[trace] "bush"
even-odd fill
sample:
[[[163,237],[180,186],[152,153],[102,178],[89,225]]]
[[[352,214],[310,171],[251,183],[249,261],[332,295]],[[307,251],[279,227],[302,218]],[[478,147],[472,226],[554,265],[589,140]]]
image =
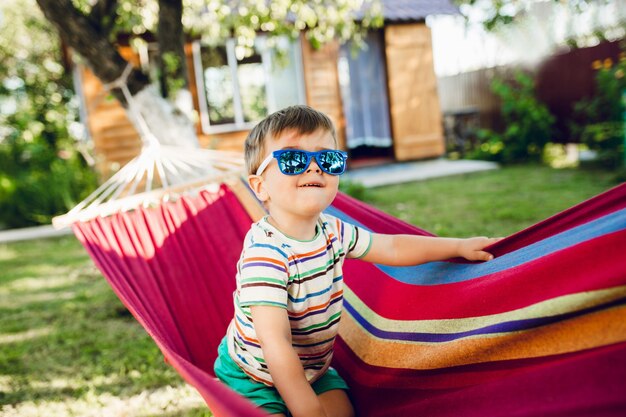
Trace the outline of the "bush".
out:
[[[540,162],[545,145],[550,141],[552,134],[552,129],[555,119],[546,106],[536,98],[533,79],[528,75],[518,71],[515,75],[513,80],[508,82],[500,79],[493,80],[492,90],[502,100],[501,112],[505,126],[505,132],[499,133],[484,129],[478,130],[479,148],[470,154],[470,158],[492,160],[504,163],[529,162]]]
[[[5,138],[0,145],[0,224],[0,228],[26,227],[41,224],[49,224],[53,216],[65,213],[87,195],[96,186],[96,177],[92,170],[87,167],[76,152],[59,148],[44,141],[40,136],[29,142],[23,140],[24,132],[16,131],[9,138]]]
[[[570,125],[572,133],[577,140],[597,152],[598,157],[597,161],[603,166],[610,169],[615,169],[621,166],[624,160],[625,120],[626,105],[624,95],[626,95],[626,55],[622,52],[619,62],[615,63],[610,59],[594,62],[593,67],[597,70],[595,78],[596,93],[592,98],[581,100],[574,105],[574,116]]]
[[[76,121],[78,112],[75,104],[71,77],[60,64],[61,56],[58,40],[36,9],[22,5],[13,8],[3,7],[0,11],[4,16],[8,29],[5,36],[0,37],[0,229],[10,227],[22,227],[49,223],[53,216],[64,213],[85,197],[96,185],[96,177],[76,150],[76,143],[69,133],[69,126]]]

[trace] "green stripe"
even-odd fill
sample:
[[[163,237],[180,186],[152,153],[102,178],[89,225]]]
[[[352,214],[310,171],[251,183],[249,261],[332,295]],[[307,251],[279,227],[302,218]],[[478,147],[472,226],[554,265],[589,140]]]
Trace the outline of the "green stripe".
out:
[[[336,257],[331,260],[329,260],[326,264],[322,266],[305,272],[301,274],[295,274],[292,279],[296,279],[305,278],[316,273],[327,270],[329,266],[333,265],[337,262],[341,262],[340,257]]]
[[[364,253],[355,259],[360,259],[367,255],[369,252],[371,248],[373,240],[373,236],[370,235],[370,237],[368,245]]]
[[[355,241],[356,234],[356,230],[355,227],[353,227],[351,228],[352,234],[351,239],[349,245],[347,246],[349,250],[352,246]],[[344,231],[347,226],[348,228],[348,225],[344,223]]]
[[[284,286],[285,284],[284,280],[268,277],[254,277],[250,278],[246,278],[241,280],[241,284],[250,283],[250,282],[254,283],[261,282],[274,283],[279,284]]]
[[[339,312],[330,317],[327,321],[309,326],[307,327],[295,329],[294,330],[298,332],[304,332],[318,328],[323,327],[327,325],[341,315],[341,311],[339,311]]]
[[[287,308],[287,305],[283,303],[268,301],[253,301],[243,304],[238,304],[243,307],[260,306],[272,306],[276,307]]]
[[[235,338],[235,344],[242,350],[247,352],[248,353],[252,353],[247,349],[250,349],[238,340],[240,339]],[[264,359],[260,357],[255,357],[257,356],[252,355],[254,359],[260,363],[266,363]]]

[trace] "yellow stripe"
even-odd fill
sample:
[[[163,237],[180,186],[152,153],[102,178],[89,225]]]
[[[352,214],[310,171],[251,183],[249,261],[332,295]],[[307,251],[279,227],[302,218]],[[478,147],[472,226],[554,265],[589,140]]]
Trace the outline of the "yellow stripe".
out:
[[[346,286],[344,286],[344,299],[369,323],[381,330],[393,332],[428,333],[443,334],[465,332],[496,324],[518,320],[540,318],[575,312],[607,303],[626,297],[626,285],[605,289],[579,293],[558,297],[519,309],[498,314],[475,317],[456,319],[422,320],[398,320],[388,319],[379,315],[371,309]],[[419,309],[419,300],[416,300],[416,309]]]
[[[449,342],[435,343],[389,341],[373,337],[358,324],[350,314],[344,312],[340,325],[339,334],[355,353],[368,364],[382,367],[425,370],[496,361],[539,357],[579,351],[626,341],[626,305],[613,308],[581,316],[565,321],[528,330],[492,336],[475,336]]]

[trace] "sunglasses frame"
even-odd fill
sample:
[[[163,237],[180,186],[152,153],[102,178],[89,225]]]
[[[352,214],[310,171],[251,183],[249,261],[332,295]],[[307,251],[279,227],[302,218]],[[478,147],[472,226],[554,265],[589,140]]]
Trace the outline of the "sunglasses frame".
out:
[[[318,166],[324,173],[335,176],[340,175],[344,173],[347,165],[345,162],[349,156],[346,152],[339,150],[327,149],[319,151],[311,152],[299,149],[283,149],[274,151],[262,162],[257,170],[256,175],[261,175],[273,158],[277,160],[279,169],[282,174],[291,176],[295,175],[299,175],[306,171],[314,157]],[[280,158],[284,153],[288,153],[290,152],[299,152],[304,153],[307,158],[304,168],[299,173],[291,173],[285,172],[281,167]],[[332,173],[326,170],[319,161],[319,156],[329,152],[337,153],[342,159],[344,163],[341,172],[336,173]]]

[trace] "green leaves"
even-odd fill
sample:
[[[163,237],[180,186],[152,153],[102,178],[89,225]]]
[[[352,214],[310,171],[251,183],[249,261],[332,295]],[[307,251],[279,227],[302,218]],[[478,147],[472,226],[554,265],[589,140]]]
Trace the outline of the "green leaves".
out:
[[[53,34],[34,3],[26,0],[16,0],[3,4],[2,13],[4,19],[3,35],[0,39],[0,98],[0,191],[0,227],[21,227],[49,222],[52,216],[64,213],[95,187],[95,174],[85,164],[75,149],[75,140],[69,133],[69,127],[78,118],[71,77],[60,64],[61,56],[57,36]]]
[[[598,155],[598,162],[606,167],[617,168],[624,163],[624,142],[626,135],[625,129],[626,107],[626,53],[622,52],[619,61],[613,62],[610,58],[600,61],[595,61],[592,66],[596,71],[595,77],[596,91],[593,97],[579,101],[574,106],[574,116],[570,126],[573,133],[578,139],[592,150],[596,151]]]
[[[505,127],[504,132],[500,133],[485,130],[480,133],[483,140],[481,146],[472,156],[507,163],[530,162],[540,162],[544,146],[549,142],[552,136],[552,129],[555,119],[546,106],[536,98],[533,77],[517,71],[513,80],[496,79],[492,84],[492,90],[501,100],[501,112]]]

